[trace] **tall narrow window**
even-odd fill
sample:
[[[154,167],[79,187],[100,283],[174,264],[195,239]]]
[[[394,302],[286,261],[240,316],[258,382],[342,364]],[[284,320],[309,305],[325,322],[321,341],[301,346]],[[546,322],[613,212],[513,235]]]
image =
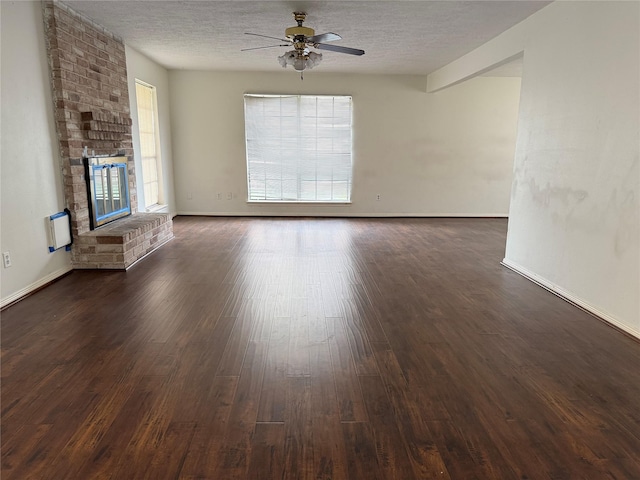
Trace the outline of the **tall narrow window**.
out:
[[[347,96],[250,95],[245,95],[245,124],[249,201],[316,202],[349,202],[352,182],[352,98]]]
[[[157,112],[156,91],[155,87],[140,81],[136,79],[136,93],[141,155],[142,163],[142,177],[144,188],[144,199],[146,210],[160,203],[159,159],[159,141],[157,133]]]

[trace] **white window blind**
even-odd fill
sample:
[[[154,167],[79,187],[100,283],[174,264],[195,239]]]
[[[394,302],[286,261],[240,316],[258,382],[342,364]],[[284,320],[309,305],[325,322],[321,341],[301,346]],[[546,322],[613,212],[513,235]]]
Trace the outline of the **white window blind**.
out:
[[[348,96],[245,95],[245,124],[249,201],[320,202],[350,202],[352,180],[352,98]]]
[[[156,106],[156,98],[155,87],[136,80],[136,92],[139,132],[142,163],[142,177],[144,188],[144,200],[146,208],[158,204],[160,195],[159,189],[158,152],[158,140],[156,132],[156,123],[157,119]]]

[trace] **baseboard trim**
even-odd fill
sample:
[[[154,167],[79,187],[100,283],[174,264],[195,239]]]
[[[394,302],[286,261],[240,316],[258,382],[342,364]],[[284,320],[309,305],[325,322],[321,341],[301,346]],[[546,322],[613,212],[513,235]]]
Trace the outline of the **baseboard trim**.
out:
[[[175,216],[200,216],[223,217],[307,217],[330,218],[334,217],[338,218],[508,218],[508,214],[499,213],[499,214],[488,213],[484,214],[472,213],[352,213],[330,212],[315,213],[306,211],[304,212],[282,212],[278,211],[264,212],[208,212],[186,211],[179,211]]]
[[[598,309],[581,298],[561,288],[539,275],[534,273],[514,262],[504,258],[501,264],[506,267],[552,293],[562,299],[626,334],[634,338],[634,340],[640,340],[640,331],[636,330],[621,322],[612,316]]]
[[[54,282],[54,281],[67,274],[73,271],[74,267],[70,265],[70,266],[57,270],[47,275],[41,279],[14,293],[1,300],[0,301],[0,310],[3,310],[16,303],[17,303],[30,295]],[[168,243],[176,237],[173,236],[160,244],[152,251],[148,252],[125,269],[126,271],[137,264],[142,260],[156,251],[161,247]]]
[[[49,274],[24,288],[0,300],[0,310],[4,309],[16,303],[26,297],[45,287],[49,284],[72,271],[74,269],[70,264],[69,266],[59,269]]]

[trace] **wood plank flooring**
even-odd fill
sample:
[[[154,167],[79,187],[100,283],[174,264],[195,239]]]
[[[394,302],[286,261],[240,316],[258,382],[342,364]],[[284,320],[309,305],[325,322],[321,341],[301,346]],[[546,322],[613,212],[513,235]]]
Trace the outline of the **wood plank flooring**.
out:
[[[505,243],[506,219],[276,219],[177,217],[174,240],[126,272],[77,271],[2,312],[2,479],[352,479],[640,479],[640,344],[501,266]]]

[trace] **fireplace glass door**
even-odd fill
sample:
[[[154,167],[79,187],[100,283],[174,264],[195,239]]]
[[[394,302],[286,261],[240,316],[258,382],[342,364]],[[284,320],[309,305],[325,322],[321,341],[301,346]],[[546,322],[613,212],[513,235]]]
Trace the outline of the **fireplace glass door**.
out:
[[[91,217],[91,228],[94,229],[116,219],[131,214],[128,188],[127,157],[91,157],[86,159],[86,164],[85,168],[89,182],[89,189]]]

